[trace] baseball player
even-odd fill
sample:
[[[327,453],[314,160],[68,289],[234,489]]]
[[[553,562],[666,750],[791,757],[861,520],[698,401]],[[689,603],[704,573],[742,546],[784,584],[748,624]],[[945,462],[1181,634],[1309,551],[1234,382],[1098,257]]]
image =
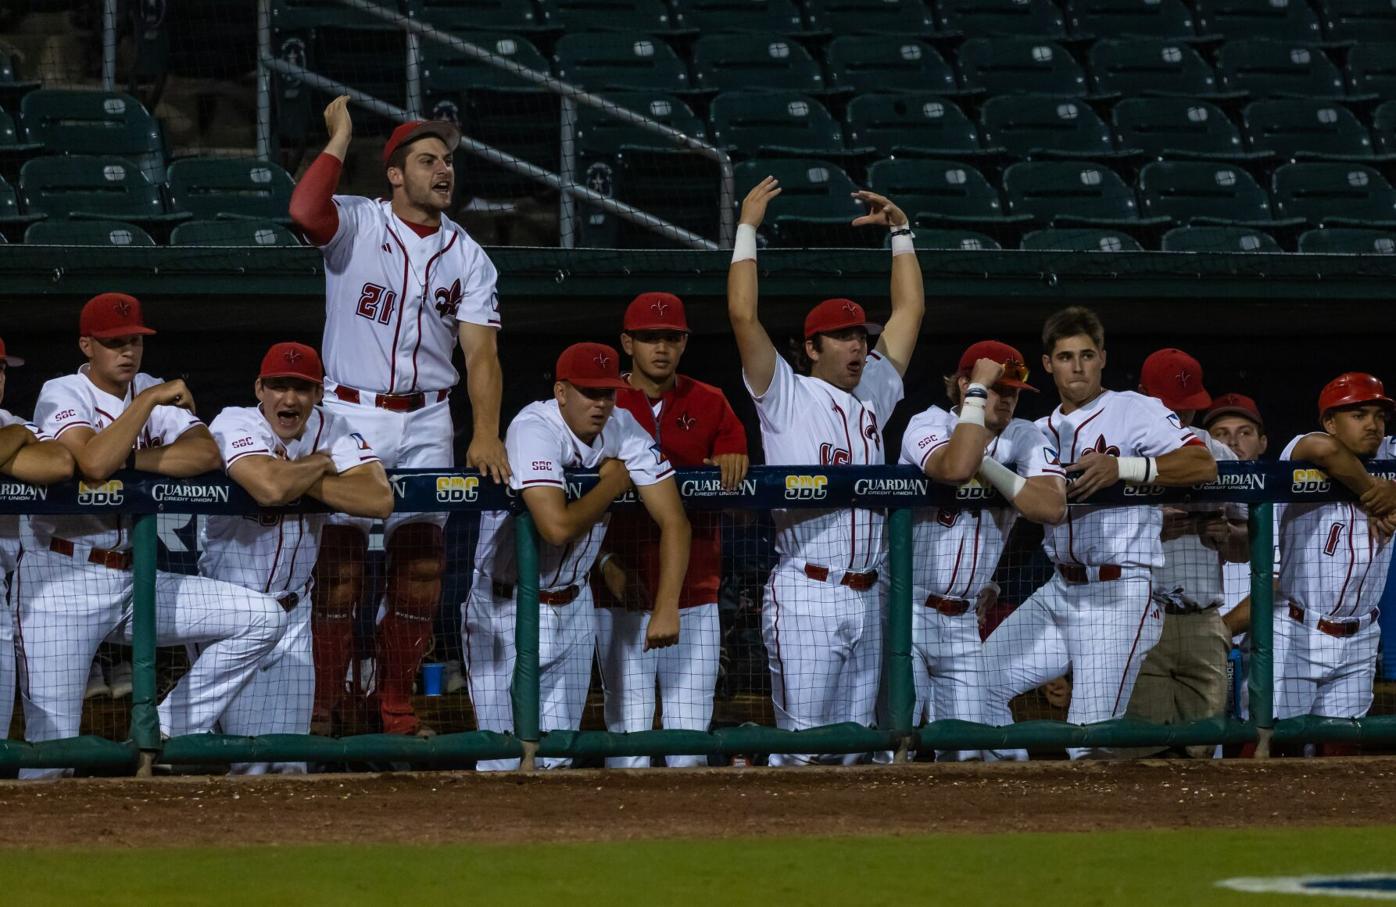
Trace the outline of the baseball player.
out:
[[[194,400],[182,379],[164,382],[140,372],[145,337],[155,333],[144,324],[139,300],[123,293],[103,293],[90,299],[81,312],[79,346],[88,361],[77,373],[48,381],[39,392],[34,422],[71,453],[82,481],[81,492],[94,500],[92,512],[80,515],[33,515],[25,522],[17,583],[22,692],[27,740],[40,741],[72,737],[78,733],[85,685],[94,654],[105,639],[130,641],[132,593],[130,518],[120,513],[121,485],[107,480],[122,466],[176,478],[200,474],[221,466],[216,442],[194,412]],[[273,596],[209,578],[158,572],[155,581],[156,645],[200,644],[202,652],[159,707],[161,732],[173,736],[209,731],[286,630],[286,614]],[[21,777],[47,777],[64,773],[61,769],[26,769]],[[99,507],[119,508],[107,516]]]
[[[1264,423],[1256,401],[1249,397],[1238,393],[1227,393],[1214,398],[1212,407],[1205,414],[1203,425],[1212,437],[1226,446],[1242,461],[1255,461],[1260,459],[1268,450],[1268,439]],[[1248,558],[1245,562],[1228,562],[1223,564],[1224,599],[1220,612],[1233,638],[1239,636],[1249,629],[1249,617],[1251,586],[1251,570]]]
[[[612,732],[642,731],[653,728],[657,682],[664,728],[707,731],[711,720],[721,644],[718,610],[721,558],[720,514],[710,511],[691,515],[693,540],[680,600],[680,643],[665,649],[645,651],[646,626],[661,572],[661,552],[652,522],[641,512],[623,511],[613,515],[598,569],[615,603],[596,609],[597,649],[605,696],[605,721]],[[721,390],[677,372],[687,344],[688,328],[683,302],[671,293],[655,292],[638,295],[625,311],[621,339],[624,352],[632,358],[633,370],[624,376],[627,386],[617,391],[616,403],[655,439],[663,455],[676,468],[718,465],[723,488],[737,488],[749,468],[745,430]],[[649,767],[650,757],[607,757],[607,767]],[[687,767],[706,765],[705,756],[668,756],[667,765]]]
[[[495,266],[464,230],[444,215],[454,190],[453,154],[461,133],[445,121],[408,122],[395,129],[383,148],[382,160],[391,190],[390,201],[333,195],[353,131],[346,97],[337,98],[324,110],[330,140],[297,187],[290,204],[291,217],[321,249],[326,261],[325,408],[349,419],[388,468],[450,468],[454,461],[448,393],[459,379],[451,355],[458,338],[464,355],[474,428],[464,463],[501,482],[510,470],[498,429],[502,379],[495,341],[499,324]],[[419,662],[430,640],[441,593],[444,513],[397,513],[387,519],[385,531],[388,563],[384,609],[376,633],[376,693],[384,732],[431,735],[415,715],[410,697]],[[325,529],[314,594],[317,730],[326,731],[344,691],[346,669],[352,653],[354,610],[362,604],[369,519],[336,515]]]
[[[1019,512],[1034,522],[1057,523],[1066,517],[1065,474],[1032,422],[1013,417],[1021,390],[1037,392],[1026,380],[1029,373],[1021,353],[1007,344],[990,340],[972,344],[960,358],[957,373],[946,378],[947,394],[954,407],[949,411],[935,405],[911,418],[903,438],[900,463],[918,467],[934,480],[962,486],[971,493],[986,485],[996,489],[1010,505],[963,510],[952,507],[916,509],[913,531],[913,641],[917,721],[951,719],[982,723],[985,680],[977,603],[993,597],[992,578]],[[978,752],[939,751],[936,758],[947,761],[978,757]]]
[[[225,408],[209,426],[222,455],[228,475],[264,507],[282,506],[308,495],[343,513],[383,520],[393,511],[392,491],[376,454],[345,419],[322,408],[323,370],[316,350],[301,343],[275,343],[264,356],[254,388],[258,406]],[[311,513],[263,514],[259,519],[240,516],[209,516],[202,531],[199,573],[274,596],[288,615],[288,630],[242,690],[230,702],[218,721],[223,733],[245,736],[310,733],[315,677],[312,659],[310,585],[325,514]],[[304,773],[305,763],[254,763],[233,766],[234,773]]]
[[[588,692],[595,639],[593,602],[588,579],[605,536],[608,506],[633,483],[644,507],[659,527],[659,570],[652,611],[645,625],[645,649],[663,649],[680,640],[679,599],[688,562],[691,533],[670,465],[658,445],[627,410],[615,408],[616,393],[629,387],[620,377],[618,353],[605,344],[579,343],[566,348],[557,361],[553,399],[528,404],[510,423],[506,441],[511,467],[510,487],[520,492],[539,534],[539,594],[541,617],[539,639],[540,729],[577,730]],[[515,653],[515,516],[493,510],[482,515],[472,587],[462,613],[472,703],[479,729],[506,732],[513,728],[510,691]],[[566,500],[565,469],[598,469],[601,479],[591,491],[571,503]],[[518,759],[479,762],[480,771],[516,768]],[[570,759],[538,760],[543,768],[566,766]]]
[[[1125,714],[1154,723],[1171,724],[1224,715],[1229,692],[1226,671],[1232,636],[1220,614],[1224,598],[1223,563],[1250,563],[1245,507],[1221,508],[1215,505],[1166,505],[1163,509],[1163,565],[1154,571],[1153,601],[1165,610],[1160,639],[1144,660]],[[1202,369],[1196,359],[1179,349],[1159,349],[1144,360],[1140,375],[1140,393],[1159,400],[1207,447],[1216,461],[1237,459],[1232,450],[1193,424],[1197,413],[1214,405],[1205,388]],[[1186,747],[1187,756],[1209,759],[1216,746],[1196,745]],[[1136,754],[1147,755],[1163,748],[1142,748]]]
[[[756,185],[744,199],[728,281],[728,308],[741,359],[744,381],[758,409],[766,464],[823,466],[885,463],[882,430],[903,393],[902,378],[915,346],[925,306],[922,276],[905,214],[885,197],[864,190],[855,194],[869,209],[852,224],[888,227],[892,241],[891,315],[885,330],[868,322],[861,305],[846,299],[828,299],[815,306],[805,318],[803,351],[810,363],[809,375],[798,374],[778,353],[757,315],[756,231],[770,202],[782,191],[770,176]],[[861,508],[774,511],[779,561],[766,584],[763,631],[772,678],[773,703],[778,727],[793,730],[843,722],[873,723],[879,676],[881,608],[876,583],[885,548],[883,512]],[[772,755],[772,765],[810,763],[812,755]],[[876,347],[870,350],[869,335],[880,332]]]
[[[1152,570],[1162,565],[1162,510],[1155,506],[1095,506],[1083,503],[1095,492],[1118,483],[1189,486],[1216,478],[1216,462],[1202,441],[1182,426],[1178,417],[1157,400],[1135,393],[1104,390],[1100,378],[1106,362],[1103,327],[1093,311],[1073,306],[1051,315],[1043,328],[1044,367],[1052,376],[1062,403],[1036,425],[1070,477],[1066,521],[1045,529],[1044,549],[1055,566],[1053,576],[995,629],[986,642],[985,656],[988,678],[986,722],[1002,726],[1011,723],[1010,698],[1072,670],[1072,697],[1067,720],[1085,725],[1123,715],[1143,658],[1160,637],[1163,609],[1152,601]],[[1092,754],[1090,750],[1072,749],[1073,759]],[[1002,758],[1010,754],[990,751],[987,758]]]
[[[1391,536],[1396,524],[1396,484],[1370,476],[1363,462],[1380,452],[1393,405],[1380,380],[1367,373],[1347,372],[1327,384],[1319,395],[1318,408],[1322,431],[1299,435],[1285,447],[1280,459],[1308,461],[1327,475],[1322,477],[1295,476],[1295,482],[1326,478],[1339,482],[1360,496],[1360,501],[1276,504],[1280,553],[1279,581],[1274,614],[1274,716],[1279,719],[1308,714],[1338,718],[1361,718],[1372,705],[1375,664],[1380,635],[1376,607],[1384,588],[1392,554]]]

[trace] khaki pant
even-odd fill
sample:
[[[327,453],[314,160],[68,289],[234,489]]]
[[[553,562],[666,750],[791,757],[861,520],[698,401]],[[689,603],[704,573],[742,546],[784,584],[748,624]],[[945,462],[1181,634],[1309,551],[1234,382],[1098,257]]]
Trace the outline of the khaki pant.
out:
[[[1226,666],[1232,640],[1216,607],[1202,612],[1184,614],[1166,613],[1160,642],[1148,653],[1142,667],[1126,712],[1126,716],[1156,723],[1172,724],[1223,715],[1226,709],[1227,685]],[[1189,757],[1209,758],[1216,748],[1210,745],[1186,746]],[[1126,750],[1119,755],[1142,756],[1161,751],[1161,749]]]

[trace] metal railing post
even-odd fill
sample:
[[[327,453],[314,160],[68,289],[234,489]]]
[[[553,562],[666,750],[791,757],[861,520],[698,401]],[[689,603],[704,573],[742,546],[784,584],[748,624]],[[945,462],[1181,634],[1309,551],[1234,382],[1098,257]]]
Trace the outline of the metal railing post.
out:
[[[1269,502],[1249,507],[1249,527],[1251,551],[1251,577],[1250,658],[1248,686],[1249,717],[1257,732],[1256,758],[1268,758],[1274,725],[1273,678],[1274,587],[1273,580],[1274,549],[1273,530],[1273,504]]]
[[[409,30],[406,35],[406,63],[405,74],[406,90],[405,107],[411,119],[422,119],[422,100],[420,54],[420,39],[417,34]]]
[[[576,184],[576,147],[575,143],[577,106],[573,98],[563,97],[560,101],[560,160],[558,177],[565,183]],[[560,247],[570,249],[575,247],[577,235],[577,214],[575,198],[567,193],[561,193],[559,202]]]
[[[131,738],[139,750],[138,775],[148,777],[161,747],[161,734],[156,699],[156,611],[155,600],[157,533],[157,515],[148,514],[136,517],[132,535],[133,550],[132,689]]]
[[[890,511],[888,522],[889,551],[888,558],[889,585],[884,653],[886,660],[887,706],[892,730],[900,737],[895,756],[895,762],[907,762],[909,745],[914,729],[915,690],[911,655],[912,635],[912,539],[913,511],[907,507]]]
[[[271,74],[264,61],[272,57],[269,0],[257,0],[257,42],[258,52],[256,65],[256,152],[258,159],[266,161],[271,159]]]
[[[515,626],[515,664],[511,687],[511,699],[515,735],[524,745],[520,768],[526,771],[533,771],[540,737],[540,701],[539,652],[540,620],[538,559],[538,542],[532,518],[526,511],[516,515],[515,536],[517,573],[515,588],[516,621]]]
[[[117,0],[103,0],[101,15],[102,41],[102,88],[107,91],[114,91],[116,83],[117,47],[118,38],[117,25]]]

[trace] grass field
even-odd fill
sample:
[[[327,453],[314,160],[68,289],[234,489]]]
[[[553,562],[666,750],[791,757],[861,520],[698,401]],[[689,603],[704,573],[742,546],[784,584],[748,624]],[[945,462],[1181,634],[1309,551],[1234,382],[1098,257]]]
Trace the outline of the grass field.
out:
[[[1371,904],[1372,900],[1233,892],[1215,887],[1217,880],[1234,877],[1396,871],[1396,826],[1351,828],[1334,827],[1241,831],[1219,829],[1121,832],[930,835],[887,838],[782,838],[645,841],[562,844],[414,846],[394,845],[217,848],[0,850],[0,889],[7,904],[204,905],[501,903],[503,899],[551,899],[567,906],[624,904],[783,905],[801,904],[912,905],[927,903],[969,905],[1170,907],[1174,905]]]

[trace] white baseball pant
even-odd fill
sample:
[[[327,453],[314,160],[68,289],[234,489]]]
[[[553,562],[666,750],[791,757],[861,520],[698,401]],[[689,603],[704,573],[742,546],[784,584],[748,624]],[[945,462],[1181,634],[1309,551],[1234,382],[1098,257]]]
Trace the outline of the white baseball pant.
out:
[[[946,719],[979,722],[984,721],[984,689],[987,679],[976,611],[972,602],[964,615],[947,616],[919,601],[913,604],[912,645],[916,701],[913,717],[915,723]],[[937,761],[958,761],[979,758],[979,751],[937,750]]]
[[[10,603],[0,604],[0,740],[7,739],[12,717],[16,694],[16,643],[14,633],[14,614]]]
[[[1303,612],[1303,623],[1293,618],[1286,603],[1277,602],[1274,611],[1273,656],[1275,692],[1274,711],[1276,719],[1310,715],[1338,718],[1356,718],[1365,716],[1373,703],[1377,653],[1381,632],[1375,611],[1360,619],[1362,626],[1353,636],[1335,637],[1317,629],[1318,616],[1310,609]]]

